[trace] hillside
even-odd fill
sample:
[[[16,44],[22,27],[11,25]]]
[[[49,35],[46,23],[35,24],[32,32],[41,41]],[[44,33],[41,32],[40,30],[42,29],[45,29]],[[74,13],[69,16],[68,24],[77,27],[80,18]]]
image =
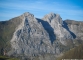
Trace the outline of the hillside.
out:
[[[12,19],[11,19],[7,21],[1,21],[0,24],[0,50],[3,50],[3,49],[7,51],[9,50],[11,45],[10,46],[10,41],[12,37],[16,27],[21,23],[21,18],[17,17]],[[0,52],[1,55],[1,51]]]
[[[80,45],[64,53],[63,56],[59,57],[58,60],[67,59],[83,59],[83,44]]]

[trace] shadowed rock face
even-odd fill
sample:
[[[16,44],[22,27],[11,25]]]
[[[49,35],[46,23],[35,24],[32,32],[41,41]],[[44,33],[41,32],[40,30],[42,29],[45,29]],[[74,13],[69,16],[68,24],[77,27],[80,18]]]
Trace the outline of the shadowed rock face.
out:
[[[69,29],[73,34],[72,34],[74,38],[81,40],[83,40],[83,21],[78,21],[70,20],[66,20],[64,21]]]
[[[62,25],[68,32],[69,30],[69,32],[73,37],[75,40],[76,36],[71,30],[70,32],[70,29],[68,28],[68,24],[64,21],[63,20],[63,25]]]
[[[66,22],[67,21],[62,21],[62,19],[59,14],[57,14],[51,13],[46,15],[41,19],[35,18],[34,15],[28,12],[27,12],[22,15],[18,17],[21,19],[21,22],[16,28],[12,38],[10,42],[11,46],[11,50],[6,54],[9,55],[22,55],[29,56],[41,54],[53,54],[57,55],[61,53],[65,48],[62,48],[63,50],[61,50],[61,45],[62,46],[67,46],[67,40],[70,41],[68,40],[72,40],[76,38],[77,38],[78,34],[77,36],[77,29],[75,32],[73,28],[76,28],[77,26],[76,24],[75,26],[72,24],[68,25],[70,24]],[[70,25],[71,25],[73,26],[71,27]]]
[[[42,24],[44,28],[47,32],[49,35],[51,43],[55,42],[53,41],[56,40],[56,37],[54,33],[54,29],[52,28],[48,22],[41,19],[38,19],[37,17],[38,22]]]

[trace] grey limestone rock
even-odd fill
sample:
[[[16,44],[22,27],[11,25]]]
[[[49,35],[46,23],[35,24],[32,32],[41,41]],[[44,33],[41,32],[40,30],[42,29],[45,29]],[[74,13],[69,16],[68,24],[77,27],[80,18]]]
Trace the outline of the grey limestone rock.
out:
[[[10,42],[11,42],[11,49],[12,47],[11,51],[10,51],[6,54],[11,55],[20,55],[31,56],[41,54],[46,54],[44,53],[49,54],[53,54],[57,55],[61,53],[61,51],[59,45],[60,44],[65,45],[66,47],[67,43],[66,40],[70,39],[71,40],[76,38],[76,35],[82,36],[83,35],[82,33],[77,33],[80,31],[76,31],[82,28],[82,26],[77,26],[77,24],[66,25],[71,23],[72,22],[68,23],[66,22],[62,20],[62,19],[59,14],[51,13],[46,15],[41,19],[35,18],[34,15],[28,12],[27,12],[22,15],[18,17],[22,19],[22,21],[17,27]],[[83,37],[81,37],[81,38],[82,39]],[[75,28],[75,32],[74,30]]]

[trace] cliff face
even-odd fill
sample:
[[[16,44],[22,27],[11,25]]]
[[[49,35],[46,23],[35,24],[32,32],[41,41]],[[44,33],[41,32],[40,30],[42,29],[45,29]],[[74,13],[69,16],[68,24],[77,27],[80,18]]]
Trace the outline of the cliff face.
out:
[[[9,56],[13,55],[16,56],[16,55],[20,56],[21,55],[29,56],[45,54],[53,54],[58,55],[63,52],[68,50],[81,42],[82,42],[83,38],[83,30],[82,25],[83,27],[83,22],[80,22],[68,20],[63,21],[61,17],[60,16],[60,15],[52,13],[50,13],[46,15],[41,19],[37,18],[34,17],[34,15],[28,12],[25,13],[20,16],[10,20],[7,22],[10,22],[8,28],[8,30],[10,26],[10,30],[9,30],[6,32],[11,33],[6,37],[11,37],[6,43],[8,42],[10,44],[11,50],[10,48],[8,52],[7,50],[7,55],[11,55]],[[77,40],[80,39],[80,42]],[[13,30],[12,32],[11,30],[12,28]],[[4,33],[2,32],[0,32],[0,33]],[[1,36],[0,36],[1,38],[3,37]],[[9,47],[8,45],[7,49]],[[12,25],[11,23],[12,21]],[[2,41],[1,39],[0,41]],[[11,32],[8,32],[9,31]],[[6,46],[5,47],[6,49]]]

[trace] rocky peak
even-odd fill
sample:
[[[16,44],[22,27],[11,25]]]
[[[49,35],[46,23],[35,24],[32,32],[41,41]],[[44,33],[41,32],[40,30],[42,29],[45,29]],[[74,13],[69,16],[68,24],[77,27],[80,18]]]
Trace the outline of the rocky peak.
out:
[[[28,12],[26,12],[22,15],[25,17],[34,17],[34,15]]]
[[[29,13],[30,12],[27,12],[23,13],[20,17],[22,20],[22,22],[26,20],[29,20],[29,22],[33,22],[33,21],[37,22],[37,21],[33,14]]]
[[[45,14],[44,18],[52,19],[57,15],[54,13],[50,13],[46,15]]]
[[[50,13],[46,15],[45,15],[43,19],[47,19],[51,20],[56,17],[59,17],[61,15],[53,13],[52,12]]]
[[[50,14],[45,15],[42,19],[50,23],[54,22],[58,22],[57,23],[59,22],[61,25],[62,23],[62,19],[59,14],[52,13],[48,13]]]

